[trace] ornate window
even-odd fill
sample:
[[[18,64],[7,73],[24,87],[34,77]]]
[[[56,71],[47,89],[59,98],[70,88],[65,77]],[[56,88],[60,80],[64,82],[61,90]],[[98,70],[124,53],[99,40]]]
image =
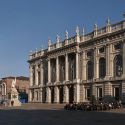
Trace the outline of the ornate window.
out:
[[[87,57],[91,57],[92,55],[92,51],[88,51],[87,53]]]
[[[116,100],[119,100],[120,96],[120,87],[117,86],[116,88],[116,85],[113,89],[113,94]]]
[[[87,66],[87,78],[88,80],[93,79],[93,73],[94,75],[93,70],[94,66],[93,68],[93,62],[92,61],[88,61]]]
[[[55,59],[52,63],[51,68],[51,82],[55,82],[56,80],[56,62]]]
[[[86,88],[85,91],[85,98],[89,100],[90,100],[91,94],[91,89],[90,88]]]
[[[65,62],[63,60],[60,64],[60,80],[62,83],[65,79]]]
[[[102,89],[102,87],[97,87],[97,94],[98,100],[102,101],[101,100],[103,95],[101,94],[103,94]]]
[[[106,74],[106,62],[105,57],[104,59],[103,57],[99,59],[99,76],[100,78],[104,78]]]
[[[122,45],[120,43],[116,43],[118,44],[114,45],[115,50],[121,49]]]
[[[114,75],[117,76],[121,76],[122,74],[123,65],[122,60],[122,56],[120,55],[116,55],[114,59]]]
[[[104,47],[103,47],[99,49],[99,53],[103,53],[105,51]]]

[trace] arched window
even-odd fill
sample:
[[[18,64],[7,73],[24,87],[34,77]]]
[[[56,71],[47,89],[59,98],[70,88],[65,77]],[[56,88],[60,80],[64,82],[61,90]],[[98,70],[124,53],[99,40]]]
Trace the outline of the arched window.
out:
[[[87,78],[88,80],[93,79],[93,62],[92,61],[88,61],[87,66]]]
[[[99,59],[99,76],[100,78],[104,78],[106,74],[106,62],[105,57],[104,59],[103,57]]]
[[[122,60],[122,56],[120,55],[116,55],[114,59],[114,75],[117,76],[121,76],[122,74],[123,65]]]

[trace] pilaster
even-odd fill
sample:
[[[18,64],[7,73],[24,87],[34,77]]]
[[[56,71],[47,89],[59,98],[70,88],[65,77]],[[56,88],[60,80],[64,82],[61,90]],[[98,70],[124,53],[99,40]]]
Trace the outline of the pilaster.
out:
[[[51,59],[48,59],[48,83],[51,83],[51,68],[50,65],[51,67],[50,60]]]
[[[83,51],[82,60],[82,80],[86,80],[86,64],[85,51]]]
[[[110,46],[108,45],[106,45],[106,78],[108,79],[110,76]]]
[[[123,77],[125,80],[125,39],[123,42]]]
[[[80,85],[78,84],[77,84],[73,87],[75,87],[74,91],[75,89],[74,100],[74,101],[78,103],[79,101],[80,103]]]
[[[33,70],[31,64],[29,68],[30,68],[30,86],[34,85],[33,84]]]
[[[64,86],[64,90],[63,88],[64,92],[62,93],[64,93],[63,100],[64,103],[69,103],[69,90],[68,86]]]
[[[31,90],[29,90],[28,95],[28,102],[31,102],[32,100],[32,94]]]
[[[41,68],[40,66],[41,70],[40,73],[41,71],[41,86],[43,86],[43,62],[41,62]]]
[[[36,63],[35,70],[35,85],[38,85],[38,65]]]
[[[59,90],[57,86],[54,88],[54,103],[59,103]]]
[[[43,94],[43,89],[41,88],[40,87],[39,96],[39,100],[42,104],[43,100],[43,95],[42,92]]]
[[[77,51],[76,56],[76,80],[80,79],[79,78],[79,56]]]
[[[110,65],[109,72],[109,73],[112,78],[114,74],[114,70],[113,65],[114,67],[113,60],[114,62],[113,53],[113,45],[111,44],[109,45],[110,51],[110,56],[109,60],[110,58],[109,65]]]
[[[51,90],[48,86],[46,89],[47,94],[46,97],[46,103],[51,103]]]
[[[98,50],[99,49],[95,48],[94,53],[94,78],[97,79],[99,78],[99,61],[98,54]]]

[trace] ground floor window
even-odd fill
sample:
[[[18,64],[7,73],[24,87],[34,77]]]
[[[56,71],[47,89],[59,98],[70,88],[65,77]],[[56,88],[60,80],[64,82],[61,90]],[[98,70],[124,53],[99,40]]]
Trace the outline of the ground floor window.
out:
[[[120,88],[118,87],[114,87],[113,91],[114,89],[114,96],[116,100],[119,100],[120,96]]]
[[[85,95],[86,99],[90,100],[91,95],[91,91],[90,88],[86,88],[85,93]]]
[[[37,102],[39,99],[39,95],[38,91],[35,92],[36,96],[35,94],[36,98]]]
[[[97,90],[97,94],[98,100],[100,100],[101,102],[103,94],[102,87],[98,87]]]

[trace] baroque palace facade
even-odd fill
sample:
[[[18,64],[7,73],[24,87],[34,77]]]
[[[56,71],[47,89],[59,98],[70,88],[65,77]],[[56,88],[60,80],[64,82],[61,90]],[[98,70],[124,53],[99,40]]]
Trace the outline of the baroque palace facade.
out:
[[[125,19],[115,24],[111,24],[109,19],[108,19],[105,27],[98,28],[96,24],[94,25],[94,29],[91,33],[85,34],[84,33],[80,34],[79,27],[76,28],[76,35],[72,37],[68,38],[68,33],[66,30],[65,36],[65,40],[60,42],[60,38],[57,34],[56,43],[52,44],[50,38],[48,41],[48,48],[44,50],[33,52],[29,55],[29,57],[30,79],[29,100],[30,102],[53,103],[85,102],[90,100],[93,94],[95,98],[100,100],[104,97],[112,97],[122,100],[122,102],[125,102]]]

